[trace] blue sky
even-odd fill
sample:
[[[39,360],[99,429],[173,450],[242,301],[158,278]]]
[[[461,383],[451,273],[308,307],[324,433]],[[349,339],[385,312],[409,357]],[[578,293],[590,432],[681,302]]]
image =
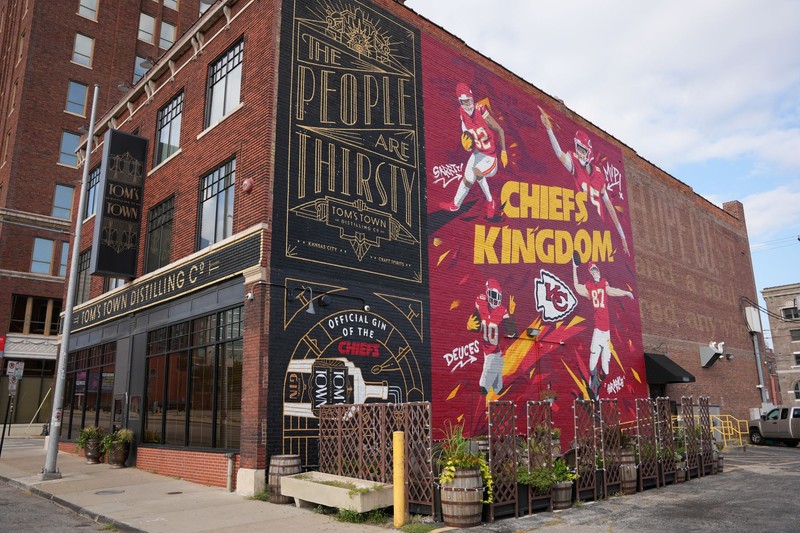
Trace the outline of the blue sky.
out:
[[[717,205],[739,199],[745,207],[757,292],[768,287],[800,282],[800,1],[794,0],[671,0],[665,3],[636,0],[591,1],[587,0],[506,0],[499,2],[468,0],[407,0],[405,5],[462,39],[471,47],[514,72],[637,151],[639,155],[671,174]]]

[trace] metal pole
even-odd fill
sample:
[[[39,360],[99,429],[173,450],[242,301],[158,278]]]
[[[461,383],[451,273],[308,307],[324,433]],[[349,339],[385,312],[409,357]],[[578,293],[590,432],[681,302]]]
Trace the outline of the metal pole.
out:
[[[0,455],[2,454],[3,444],[4,443],[6,426],[8,422],[9,415],[9,411],[13,401],[13,396],[9,395],[8,399],[6,412],[4,420],[3,429],[0,435]]]
[[[43,480],[60,479],[61,475],[57,468],[57,458],[61,424],[66,376],[66,369],[73,311],[75,300],[83,214],[85,210],[87,184],[88,180],[97,104],[99,93],[99,85],[95,83],[90,119],[78,207],[76,214],[75,231],[72,246],[71,261],[69,275],[67,282],[67,295],[63,325],[63,332],[58,357],[56,378],[47,452],[45,465],[39,477]]]

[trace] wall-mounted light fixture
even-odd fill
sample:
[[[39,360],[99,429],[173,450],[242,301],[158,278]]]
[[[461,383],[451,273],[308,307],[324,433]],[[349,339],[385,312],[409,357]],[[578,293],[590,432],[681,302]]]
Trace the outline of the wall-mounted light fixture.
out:
[[[146,56],[139,64],[142,68],[149,69],[153,67],[155,63],[153,58],[149,56]]]

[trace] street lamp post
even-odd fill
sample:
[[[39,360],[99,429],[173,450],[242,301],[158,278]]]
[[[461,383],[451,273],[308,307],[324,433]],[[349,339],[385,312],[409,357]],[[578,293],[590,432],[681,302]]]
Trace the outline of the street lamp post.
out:
[[[58,358],[55,388],[46,459],[45,465],[39,477],[43,480],[60,479],[62,474],[57,470],[57,457],[64,399],[64,393],[66,377],[66,370],[73,311],[75,303],[82,224],[85,207],[88,178],[97,104],[99,93],[99,85],[95,83],[90,119],[78,207],[76,215],[75,231],[72,246],[71,261],[69,275],[67,282],[67,295],[63,325],[63,329]]]

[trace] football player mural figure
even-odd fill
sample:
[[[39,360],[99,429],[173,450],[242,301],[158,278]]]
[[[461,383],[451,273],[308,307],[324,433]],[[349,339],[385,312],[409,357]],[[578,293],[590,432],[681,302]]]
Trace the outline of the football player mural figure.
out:
[[[591,399],[595,400],[599,398],[600,387],[603,380],[609,372],[609,365],[611,356],[610,335],[610,326],[607,297],[622,297],[635,298],[631,292],[610,286],[605,278],[601,276],[598,265],[590,262],[588,269],[592,279],[583,284],[579,282],[577,268],[580,260],[576,253],[573,260],[573,282],[575,290],[578,294],[591,300],[594,310],[594,329],[591,342],[589,365],[590,375],[590,381],[589,386]],[[601,372],[598,376],[597,367],[598,360],[601,360]]]
[[[504,361],[500,341],[504,337],[515,337],[517,333],[513,316],[515,307],[514,298],[510,298],[508,310],[502,303],[502,293],[499,283],[493,279],[488,279],[486,283],[486,292],[476,297],[475,309],[469,319],[467,327],[469,331],[479,331],[482,337],[481,345],[484,353],[484,361],[482,373],[479,382],[481,394],[487,394],[489,390],[493,389],[495,394],[499,394],[503,387],[502,373]]]
[[[494,201],[486,178],[494,176],[498,171],[497,151],[499,142],[500,157],[503,167],[507,166],[508,158],[506,150],[504,130],[491,115],[489,109],[483,104],[475,104],[472,91],[465,83],[461,82],[456,85],[456,94],[460,105],[461,131],[461,142],[464,149],[471,153],[452,203],[440,203],[440,208],[451,211],[458,211],[473,184],[477,181],[487,200],[486,216],[490,219],[496,218],[498,214],[497,206]]]
[[[554,134],[551,119],[540,107],[540,118],[547,131],[553,150],[563,165],[573,176],[579,189],[586,193],[589,200],[596,208],[601,219],[605,218],[603,211],[600,204],[602,202],[621,239],[623,249],[628,256],[630,254],[625,234],[617,216],[615,209],[608,195],[606,188],[605,178],[601,170],[594,165],[591,141],[585,131],[577,130],[574,137],[575,150],[570,152],[563,152]]]

